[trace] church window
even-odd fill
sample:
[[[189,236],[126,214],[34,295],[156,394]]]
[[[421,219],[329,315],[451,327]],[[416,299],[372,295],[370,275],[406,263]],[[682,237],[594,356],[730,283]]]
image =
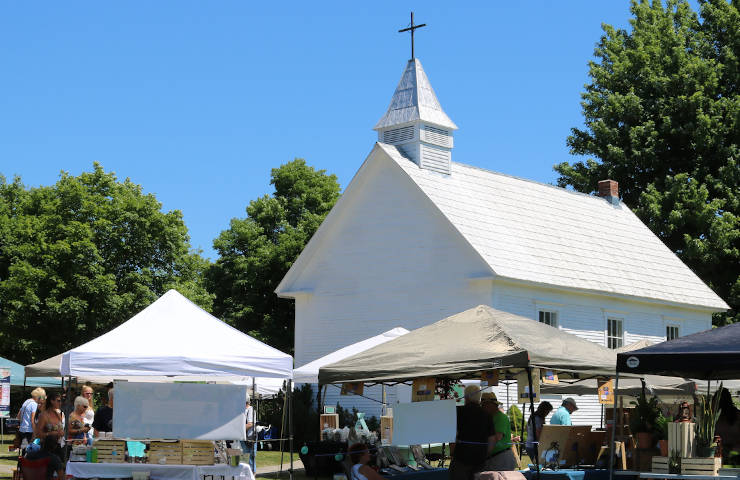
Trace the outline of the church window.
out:
[[[538,313],[539,315],[539,322],[544,323],[553,327],[558,328],[558,319],[557,312],[553,311],[540,310]]]
[[[666,340],[671,340],[675,339],[679,337],[679,326],[677,325],[667,325],[666,328]]]
[[[607,344],[608,348],[612,349],[616,349],[622,347],[624,342],[623,337],[623,320],[618,318],[613,318],[609,317],[611,318],[607,318]]]

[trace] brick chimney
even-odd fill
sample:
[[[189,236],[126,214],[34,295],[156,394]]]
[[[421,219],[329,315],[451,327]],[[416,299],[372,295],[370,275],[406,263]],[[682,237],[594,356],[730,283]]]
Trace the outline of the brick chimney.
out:
[[[598,196],[605,198],[615,205],[619,203],[619,195],[618,182],[613,180],[607,179],[598,182]]]

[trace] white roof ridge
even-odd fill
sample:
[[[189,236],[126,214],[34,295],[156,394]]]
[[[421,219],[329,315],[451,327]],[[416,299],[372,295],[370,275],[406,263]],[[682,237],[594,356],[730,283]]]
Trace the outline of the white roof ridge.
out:
[[[571,194],[601,201],[605,201],[603,197],[586,193],[580,192],[555,185],[513,175],[468,164],[462,162],[452,161],[452,165],[457,165],[477,170],[492,174],[510,178],[551,188]],[[621,200],[620,199],[620,204],[626,206]]]

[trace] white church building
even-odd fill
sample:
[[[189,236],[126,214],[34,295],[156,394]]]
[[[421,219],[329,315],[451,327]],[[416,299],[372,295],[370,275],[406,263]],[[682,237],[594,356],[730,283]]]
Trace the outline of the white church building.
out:
[[[452,161],[454,124],[444,112],[418,59],[411,59],[407,65],[385,115],[377,123],[378,140],[341,197],[275,291],[279,296],[295,300],[295,363],[298,367],[339,348],[399,326],[411,330],[480,304],[535,319],[613,349],[643,339],[658,342],[711,328],[711,315],[730,307],[685,265],[619,199],[617,182],[599,181],[597,197],[475,167],[475,157]],[[577,397],[580,409],[573,417],[574,423],[599,425],[600,409],[596,397]],[[378,402],[358,397],[342,397],[342,402],[376,416],[380,411]],[[339,389],[327,390],[327,405],[339,400]],[[392,402],[403,395],[391,387],[388,400]],[[499,386],[498,397],[506,403],[504,386]],[[440,346],[456,338],[439,338]],[[365,392],[377,397],[377,386]],[[556,407],[561,399],[548,398]]]

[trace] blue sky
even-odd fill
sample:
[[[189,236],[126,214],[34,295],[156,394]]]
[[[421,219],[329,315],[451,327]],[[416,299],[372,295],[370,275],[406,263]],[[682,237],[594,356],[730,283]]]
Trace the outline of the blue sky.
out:
[[[215,260],[212,241],[233,217],[243,217],[249,201],[270,192],[269,170],[296,157],[336,175],[345,188],[376,140],[372,127],[383,114],[410,55],[409,35],[396,32],[409,24],[409,12],[414,9],[416,22],[429,24],[416,33],[416,51],[444,109],[458,126],[452,160],[543,182],[555,182],[554,164],[573,159],[564,143],[571,127],[582,125],[579,95],[587,81],[587,65],[601,34],[601,22],[627,28],[630,4],[625,0],[598,2],[588,0],[509,2],[321,2],[165,1],[150,2],[0,2],[0,173],[10,178],[17,173],[29,187],[54,183],[62,170],[79,175],[97,161],[122,179],[128,177],[158,198],[165,210],[181,209],[194,246]]]

